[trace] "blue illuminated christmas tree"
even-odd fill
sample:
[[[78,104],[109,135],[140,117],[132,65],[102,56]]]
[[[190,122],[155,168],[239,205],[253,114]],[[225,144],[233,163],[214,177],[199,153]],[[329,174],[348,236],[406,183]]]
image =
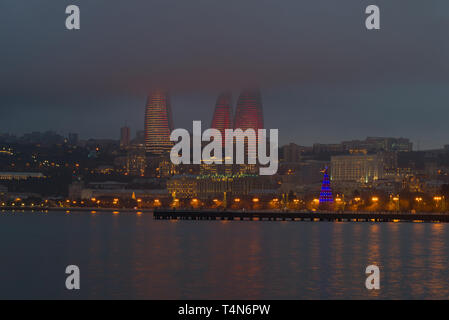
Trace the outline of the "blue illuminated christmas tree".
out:
[[[328,169],[327,167],[322,171],[324,175],[324,176],[320,194],[319,198],[319,202],[320,206],[329,207],[333,204],[332,189],[331,191],[330,181],[328,173]]]

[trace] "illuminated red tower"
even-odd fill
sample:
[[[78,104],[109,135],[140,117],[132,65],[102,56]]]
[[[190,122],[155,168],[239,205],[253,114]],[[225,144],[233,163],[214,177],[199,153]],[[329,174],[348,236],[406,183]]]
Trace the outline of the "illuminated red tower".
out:
[[[173,129],[172,116],[168,93],[160,90],[156,90],[148,97],[147,102],[145,116],[145,123],[144,127],[145,131],[145,146],[146,152],[157,155],[162,154],[170,150],[174,143],[170,139],[170,134]]]
[[[248,129],[254,129],[256,136],[256,146],[249,146],[245,149],[250,151],[255,149],[257,152],[257,148],[258,136],[257,138],[258,129],[264,129],[263,119],[263,115],[261,97],[259,90],[246,90],[241,93],[238,99],[234,123],[234,129],[241,129],[244,131]]]
[[[235,129],[239,128],[245,130],[251,128],[257,132],[258,129],[263,129],[264,126],[263,121],[263,115],[261,97],[259,90],[248,90],[241,93],[238,100],[237,105],[234,124]]]
[[[224,139],[225,133],[225,129],[233,129],[232,122],[232,114],[231,97],[230,93],[226,92],[221,94],[218,98],[216,104],[212,121],[211,128],[219,130],[221,132],[223,139],[223,145],[225,141]]]

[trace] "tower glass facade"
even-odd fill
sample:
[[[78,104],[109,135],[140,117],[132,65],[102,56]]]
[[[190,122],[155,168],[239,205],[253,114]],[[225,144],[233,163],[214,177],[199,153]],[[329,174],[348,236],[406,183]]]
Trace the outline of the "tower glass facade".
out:
[[[216,104],[212,121],[211,128],[216,129],[220,131],[223,137],[225,137],[225,129],[233,129],[232,120],[232,116],[231,93],[222,93],[218,98]],[[224,138],[223,141],[224,144]]]
[[[264,127],[263,115],[261,97],[259,90],[246,90],[241,93],[238,99],[234,123],[234,129],[240,129],[244,131],[248,129],[254,129],[256,136],[255,145],[251,145],[245,141],[245,152],[248,156],[251,152],[257,153],[258,133],[258,129],[263,129]],[[241,137],[237,136],[237,141],[243,142],[241,141],[246,138],[243,136]]]
[[[160,155],[170,150],[174,143],[170,139],[170,134],[173,129],[172,116],[170,103],[168,93],[160,90],[156,90],[148,98],[146,107],[145,118],[145,151],[151,154]]]

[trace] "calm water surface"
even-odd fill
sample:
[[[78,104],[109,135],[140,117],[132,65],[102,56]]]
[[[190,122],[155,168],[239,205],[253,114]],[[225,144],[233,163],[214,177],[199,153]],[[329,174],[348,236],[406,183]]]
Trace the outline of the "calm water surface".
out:
[[[370,223],[235,221],[160,221],[152,219],[152,214],[120,213],[67,213],[61,212],[39,213],[2,213],[0,217],[0,298],[39,298],[76,299],[80,298],[119,299],[347,299],[428,298],[449,299],[449,224],[411,223]],[[381,290],[375,292],[365,289],[365,267],[372,263],[381,268]],[[65,267],[71,264],[78,265],[81,271],[81,290],[69,291],[65,289]]]

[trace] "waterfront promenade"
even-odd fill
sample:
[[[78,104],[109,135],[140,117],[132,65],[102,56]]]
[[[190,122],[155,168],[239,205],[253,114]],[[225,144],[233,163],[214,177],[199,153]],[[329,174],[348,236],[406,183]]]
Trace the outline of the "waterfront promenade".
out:
[[[138,213],[153,214],[154,220],[197,220],[258,221],[312,221],[316,222],[323,221],[346,222],[425,222],[442,223],[449,222],[449,213],[424,213],[420,212],[416,213],[404,212],[357,212],[303,211],[257,210],[248,211],[240,210],[221,210],[169,209],[165,208],[161,209],[108,208],[82,207],[2,207],[0,211],[4,213],[11,212],[17,213],[24,212],[56,212],[73,213],[77,212],[98,213]]]

